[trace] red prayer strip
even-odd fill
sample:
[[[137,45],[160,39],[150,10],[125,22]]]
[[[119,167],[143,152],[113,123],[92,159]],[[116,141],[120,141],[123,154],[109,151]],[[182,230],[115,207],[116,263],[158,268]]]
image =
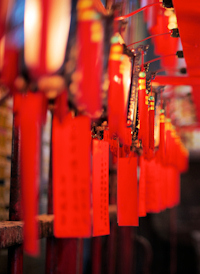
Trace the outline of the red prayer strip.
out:
[[[158,162],[156,161],[156,157],[155,157],[151,160],[146,162],[146,212],[151,213],[159,213],[160,211],[160,192],[159,175],[159,171],[160,173]]]
[[[93,236],[107,235],[110,233],[109,212],[109,179],[108,181],[109,175],[109,143],[104,141],[100,141],[95,139],[93,141],[93,163],[92,178],[93,178],[92,182],[93,204]]]
[[[90,212],[91,200],[90,169],[90,157],[91,143],[90,120],[88,117],[84,116],[77,117],[73,119],[67,114],[62,123],[55,116],[53,120],[52,142],[53,146],[52,150],[53,154],[53,188],[54,194],[53,198],[54,212],[55,219],[54,220],[54,233],[56,237],[89,237],[91,234],[91,216]]]
[[[28,93],[24,95],[18,94],[16,98],[18,102],[14,103],[16,109],[14,110],[18,111],[18,118],[17,120],[19,124],[20,134],[20,156],[21,160],[20,163],[21,177],[22,199],[23,214],[24,224],[24,249],[28,254],[33,255],[37,255],[39,251],[38,241],[38,228],[36,218],[38,214],[38,201],[39,193],[40,171],[41,140],[41,131],[42,127],[45,104],[44,98],[44,94],[39,92],[35,93],[28,92]]]
[[[117,193],[117,213],[118,225],[121,226],[138,226],[138,200],[137,177],[137,157],[130,157],[126,158],[119,158],[118,161],[118,170]]]

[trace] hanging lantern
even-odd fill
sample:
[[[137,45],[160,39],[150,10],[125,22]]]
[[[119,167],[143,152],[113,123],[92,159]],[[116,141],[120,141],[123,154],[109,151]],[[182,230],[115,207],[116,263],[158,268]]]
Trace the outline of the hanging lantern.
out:
[[[32,77],[35,79],[42,76],[48,75],[52,75],[60,69],[64,62],[68,38],[70,24],[71,18],[71,0],[60,0],[56,1],[52,0],[46,0],[42,1],[38,0],[26,0],[25,5],[24,30],[25,42],[24,48],[25,62],[27,66]]]

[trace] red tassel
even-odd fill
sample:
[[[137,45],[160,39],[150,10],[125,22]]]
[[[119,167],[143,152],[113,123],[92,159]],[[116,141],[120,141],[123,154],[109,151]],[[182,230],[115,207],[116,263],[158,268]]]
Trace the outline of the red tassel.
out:
[[[154,114],[155,111],[154,108],[155,108],[154,105],[154,97],[152,96],[150,96],[149,112],[149,148],[152,150],[154,150],[154,122],[155,124],[154,119],[155,112]]]
[[[165,163],[166,150],[165,147],[165,118],[164,111],[162,108],[160,111],[160,142],[159,147],[160,159],[162,163]]]
[[[103,66],[103,61],[102,57],[103,53],[103,28],[101,20],[99,15],[96,11],[93,5],[93,1],[86,7],[84,4],[84,0],[79,0],[77,5],[78,13],[78,23],[77,36],[78,54],[77,61],[78,59],[77,69],[74,75],[75,79],[74,83],[70,87],[72,93],[76,95],[77,106],[80,111],[83,111],[91,116],[96,118],[100,117],[101,113],[102,106],[101,89],[101,81]]]
[[[111,46],[109,61],[109,76],[110,82],[108,98],[108,120],[110,135],[111,139],[113,135],[118,135],[119,139],[121,143],[125,143],[126,141],[126,124],[125,107],[125,103],[123,85],[123,76],[122,74],[123,72],[121,67],[122,63],[121,58],[122,60],[122,54],[123,48],[121,44],[115,41],[114,42]],[[117,41],[117,37],[113,37],[115,38]]]
[[[20,148],[21,164],[20,168],[21,172],[22,201],[23,210],[24,228],[24,249],[28,254],[33,255],[37,255],[39,251],[38,242],[38,227],[36,219],[38,212],[38,202],[39,192],[40,172],[41,136],[42,125],[43,123],[44,108],[46,109],[45,99],[44,94],[39,92],[35,93],[28,92],[24,95],[18,95],[17,98],[18,103],[14,105],[15,107],[19,106],[19,119],[18,119],[21,138],[20,137],[21,143]]]
[[[145,100],[144,113],[145,111],[144,120],[144,127],[145,127],[143,139],[143,153],[145,158],[148,159],[150,155],[149,152],[149,113],[148,106],[149,108],[148,103],[148,94],[145,94]]]
[[[146,216],[146,161],[143,156],[140,156],[140,169],[139,186],[139,217],[143,217]]]
[[[168,166],[170,164],[171,160],[171,153],[172,143],[171,128],[171,120],[168,118],[167,117],[165,126],[166,132],[166,160],[165,162]]]
[[[139,110],[139,129],[138,138],[139,140],[143,140],[145,133],[144,133],[146,129],[145,126],[145,104],[146,86],[146,73],[142,71],[139,73],[138,88],[138,92]]]

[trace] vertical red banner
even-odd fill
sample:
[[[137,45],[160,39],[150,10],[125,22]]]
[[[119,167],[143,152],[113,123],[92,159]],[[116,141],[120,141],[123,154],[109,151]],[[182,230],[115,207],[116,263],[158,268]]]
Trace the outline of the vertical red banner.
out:
[[[38,242],[38,228],[36,218],[38,211],[39,186],[40,180],[40,176],[41,142],[41,133],[44,115],[45,101],[44,94],[39,92],[35,93],[28,92],[27,94],[22,95],[20,94],[16,95],[16,105],[14,102],[15,111],[18,111],[18,117],[17,122],[19,123],[20,137],[20,157],[21,161],[20,164],[21,178],[22,198],[22,202],[24,225],[24,249],[28,254],[33,255],[37,255],[39,251]]]
[[[93,204],[93,236],[107,235],[110,233],[109,214],[109,179],[108,181],[109,175],[109,143],[104,141],[100,141],[95,139],[93,141],[93,162],[92,160],[93,166],[92,176],[93,182],[92,181]]]
[[[54,217],[55,215],[54,224],[54,235],[57,237],[89,237],[91,234],[91,220],[90,207],[91,203],[90,168],[91,135],[90,128],[90,120],[88,117],[84,116],[77,117],[73,119],[67,115],[66,116],[61,123],[56,116],[53,120],[52,142],[53,146],[53,192]]]
[[[119,157],[118,160],[118,170],[117,193],[117,213],[118,225],[121,226],[138,226],[138,199],[137,176],[137,157],[133,157],[123,158]]]
[[[156,213],[160,212],[160,197],[161,193],[160,188],[159,171],[160,173],[159,167],[160,169],[160,164],[156,161],[156,157],[155,157],[151,160],[146,162],[146,212],[151,213]]]

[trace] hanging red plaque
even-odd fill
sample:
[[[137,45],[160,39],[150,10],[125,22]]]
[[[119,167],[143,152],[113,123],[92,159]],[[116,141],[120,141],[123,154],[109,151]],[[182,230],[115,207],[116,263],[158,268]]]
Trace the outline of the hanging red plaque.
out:
[[[54,194],[53,198],[54,212],[55,219],[54,220],[54,233],[56,237],[89,237],[91,234],[91,218],[90,213],[91,197],[90,189],[91,191],[90,180],[90,158],[91,142],[90,119],[84,115],[73,119],[68,113],[61,123],[56,116],[53,120],[52,140],[53,148],[53,188]]]
[[[108,180],[109,174],[109,143],[105,141],[102,141],[94,139],[93,142],[93,149],[92,182],[93,204],[93,236],[97,236],[106,235],[110,233],[109,214],[109,184]]]
[[[118,167],[117,196],[117,213],[118,225],[121,226],[138,226],[138,200],[137,177],[137,157],[135,156],[129,156],[131,157],[123,158],[119,157],[118,162]]]

